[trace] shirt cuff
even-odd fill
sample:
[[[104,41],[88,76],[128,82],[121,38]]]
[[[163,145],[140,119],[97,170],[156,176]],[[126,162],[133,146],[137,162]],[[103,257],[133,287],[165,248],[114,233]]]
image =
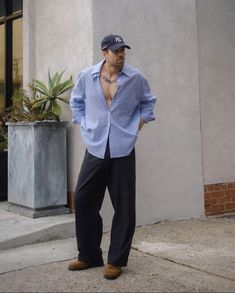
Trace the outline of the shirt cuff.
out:
[[[143,113],[141,113],[140,118],[144,120],[145,123],[147,123],[151,121],[154,121],[155,119],[156,118],[152,115],[147,114]]]
[[[79,123],[77,119],[72,119],[72,123],[75,124],[80,124],[80,121]]]
[[[81,115],[77,116],[79,115],[74,115],[72,118],[73,125],[74,124],[81,124],[81,121],[84,116],[79,116]]]

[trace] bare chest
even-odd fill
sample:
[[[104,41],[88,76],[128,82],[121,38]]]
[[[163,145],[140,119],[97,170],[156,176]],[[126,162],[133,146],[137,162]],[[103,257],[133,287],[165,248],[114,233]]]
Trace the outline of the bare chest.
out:
[[[112,100],[118,89],[118,85],[117,80],[115,82],[115,79],[113,80],[114,82],[109,82],[106,80],[102,78],[102,75],[100,78],[101,89],[102,88],[105,98],[107,106],[110,107]]]

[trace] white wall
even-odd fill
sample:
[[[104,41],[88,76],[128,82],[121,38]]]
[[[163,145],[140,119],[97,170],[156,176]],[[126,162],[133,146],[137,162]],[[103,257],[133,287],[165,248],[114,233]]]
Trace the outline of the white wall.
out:
[[[197,0],[198,14],[198,25],[199,31],[198,36],[199,40],[200,72],[200,97],[202,126],[203,158],[204,182],[206,184],[230,182],[235,182],[235,0]]]
[[[194,0],[118,0],[93,0],[94,62],[98,61],[101,57],[100,48],[100,41],[104,35],[111,33],[117,33],[123,36],[125,41],[133,48],[127,51],[127,62],[139,68],[149,80],[153,91],[158,96],[157,109],[157,120],[144,127],[137,144],[137,196],[138,224],[154,222],[160,219],[178,219],[196,217],[200,217],[204,212],[201,148],[199,103],[198,52],[197,37],[196,6]],[[110,218],[110,211],[105,207],[102,212],[106,218]],[[110,206],[109,199],[106,205]]]

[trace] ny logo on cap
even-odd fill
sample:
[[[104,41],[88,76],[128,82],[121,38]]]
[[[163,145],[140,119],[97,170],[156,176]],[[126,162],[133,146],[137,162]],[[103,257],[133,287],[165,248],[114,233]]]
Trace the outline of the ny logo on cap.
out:
[[[116,43],[120,43],[123,42],[121,38],[118,36],[116,36],[115,39]]]

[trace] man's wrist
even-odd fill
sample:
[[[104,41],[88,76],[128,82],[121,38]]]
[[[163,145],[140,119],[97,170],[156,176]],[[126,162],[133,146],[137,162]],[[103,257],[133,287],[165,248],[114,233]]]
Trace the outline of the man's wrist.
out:
[[[142,118],[141,117],[139,124],[139,131],[140,131],[145,123],[145,120]]]

